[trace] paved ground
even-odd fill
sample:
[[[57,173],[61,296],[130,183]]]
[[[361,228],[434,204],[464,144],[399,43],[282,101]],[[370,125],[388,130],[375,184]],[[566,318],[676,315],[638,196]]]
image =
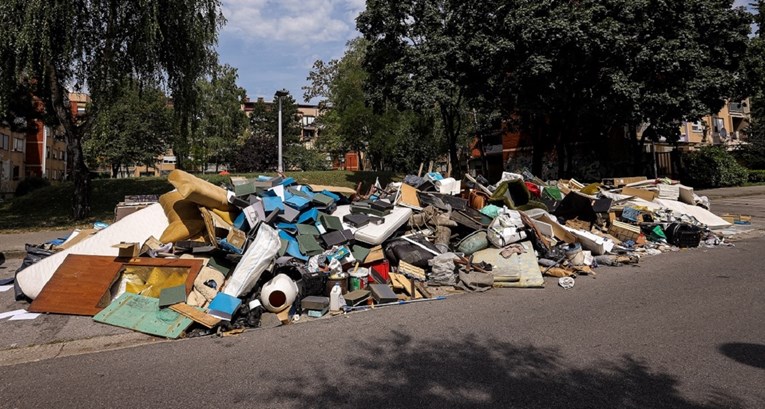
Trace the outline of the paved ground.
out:
[[[301,408],[416,407],[623,408],[765,408],[765,341],[763,290],[760,253],[765,244],[765,237],[739,243],[736,247],[688,250],[646,259],[639,267],[599,269],[596,278],[580,277],[572,290],[563,290],[549,278],[547,288],[539,290],[506,289],[453,297],[432,303],[392,307],[303,324],[248,332],[235,337],[206,337],[6,366],[0,372],[0,407],[66,407],[236,407]]]
[[[50,315],[32,321],[0,322],[0,407],[46,407],[55,400],[62,407],[145,406],[181,407],[190,405],[287,407],[370,406],[378,407],[445,406],[659,408],[765,407],[762,381],[765,377],[765,310],[760,252],[765,245],[761,230],[753,230],[732,248],[692,249],[645,259],[639,267],[599,268],[597,278],[580,277],[573,290],[563,290],[550,278],[546,290],[494,290],[485,294],[454,296],[445,301],[384,309],[309,323],[251,331],[232,338],[211,337],[169,342],[93,322],[90,318]],[[764,229],[765,195],[713,199],[713,211],[755,215],[753,226],[736,226],[739,230]],[[25,307],[13,301],[11,292],[0,293],[0,311]],[[0,278],[11,274],[21,260],[9,259],[0,268]]]

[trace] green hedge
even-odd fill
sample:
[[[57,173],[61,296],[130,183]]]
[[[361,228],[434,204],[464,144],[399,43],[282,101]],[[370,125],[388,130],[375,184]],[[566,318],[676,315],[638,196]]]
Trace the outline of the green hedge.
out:
[[[749,170],[748,173],[748,181],[751,183],[765,183],[765,170]]]
[[[705,146],[698,150],[687,153],[683,159],[684,166],[683,173],[683,181],[691,186],[702,188],[711,188],[731,186],[738,186],[747,182],[748,172],[744,167],[739,164],[731,154],[722,147],[712,146]]]

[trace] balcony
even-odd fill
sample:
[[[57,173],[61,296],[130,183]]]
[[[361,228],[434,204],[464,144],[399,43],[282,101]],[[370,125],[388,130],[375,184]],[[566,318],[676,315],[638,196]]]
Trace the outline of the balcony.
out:
[[[746,109],[747,107],[745,103],[741,102],[729,102],[728,105],[728,110],[731,116],[735,117],[744,118],[748,113]]]

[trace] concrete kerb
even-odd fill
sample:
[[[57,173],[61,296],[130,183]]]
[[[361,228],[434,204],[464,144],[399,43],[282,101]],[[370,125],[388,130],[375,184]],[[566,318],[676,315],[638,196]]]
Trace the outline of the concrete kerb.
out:
[[[142,333],[127,333],[66,341],[0,350],[0,367],[63,357],[115,350],[163,342],[168,342],[168,340],[150,336]]]

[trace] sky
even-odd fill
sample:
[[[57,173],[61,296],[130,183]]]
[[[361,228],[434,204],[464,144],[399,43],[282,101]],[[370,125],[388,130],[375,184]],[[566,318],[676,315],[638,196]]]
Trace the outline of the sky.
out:
[[[355,19],[365,6],[365,0],[223,0],[223,13],[227,22],[220,34],[218,49],[220,62],[237,68],[239,76],[238,84],[246,90],[249,98],[253,100],[260,96],[270,101],[276,90],[286,88],[298,103],[304,103],[302,87],[308,85],[306,78],[314,62],[318,59],[326,61],[342,57],[347,41],[360,35],[355,28]]]
[[[245,89],[252,101],[261,96],[270,101],[276,90],[284,88],[290,92],[297,102],[304,103],[302,87],[308,85],[306,78],[314,62],[318,59],[326,61],[342,57],[347,41],[360,35],[355,28],[355,19],[365,6],[365,0],[223,0],[223,13],[227,21],[220,35],[218,49],[221,63],[230,65],[238,69],[239,79],[238,84]],[[745,6],[753,0],[734,0],[734,6]]]

